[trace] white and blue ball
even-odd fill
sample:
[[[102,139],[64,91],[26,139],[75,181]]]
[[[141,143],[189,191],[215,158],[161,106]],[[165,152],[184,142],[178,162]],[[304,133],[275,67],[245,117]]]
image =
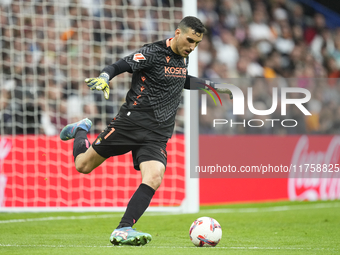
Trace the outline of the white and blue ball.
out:
[[[199,218],[193,222],[189,230],[189,235],[192,242],[195,246],[202,247],[213,247],[217,245],[220,241],[222,237],[222,230],[220,224],[214,219],[210,217],[201,217]]]

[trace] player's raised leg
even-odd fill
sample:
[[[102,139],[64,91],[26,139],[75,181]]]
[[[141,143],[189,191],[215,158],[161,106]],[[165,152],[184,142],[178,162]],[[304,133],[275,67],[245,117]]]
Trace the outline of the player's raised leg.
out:
[[[69,124],[63,128],[60,134],[60,136],[61,140],[66,141],[75,138],[76,132],[80,129],[82,129],[86,131],[88,133],[92,126],[92,122],[87,118],[84,119],[79,121],[75,123]]]
[[[164,164],[158,161],[154,160],[149,161],[145,161],[140,164],[140,169],[142,176],[142,183],[136,191],[130,200],[124,215],[118,227],[112,233],[110,238],[110,242],[115,245],[142,245],[146,244],[151,241],[152,237],[150,234],[141,232],[131,228],[138,220],[142,215],[148,207],[153,196],[155,192],[161,184],[164,175],[165,169]]]
[[[76,150],[74,150],[75,162],[75,166],[78,172],[85,174],[87,174],[91,172],[105,161],[106,159],[98,154],[92,147],[90,147],[85,151],[87,152],[77,154]]]
[[[67,140],[74,139],[73,153],[75,161],[75,165],[78,172],[86,174],[90,172],[97,167],[107,159],[99,155],[90,145],[91,145],[87,138],[87,134],[91,127],[93,123],[87,118],[75,123],[73,123],[68,125],[63,128],[60,134],[60,138],[65,141]]]

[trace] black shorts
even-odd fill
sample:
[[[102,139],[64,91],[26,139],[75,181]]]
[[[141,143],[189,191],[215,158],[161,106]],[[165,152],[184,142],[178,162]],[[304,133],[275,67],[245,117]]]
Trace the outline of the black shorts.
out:
[[[143,162],[151,160],[161,161],[166,168],[167,160],[167,154],[166,149],[168,138],[152,131],[139,126],[121,117],[119,117],[114,119],[96,139],[92,144],[93,149],[101,156],[105,158],[124,154],[132,151],[132,155],[134,167],[136,170],[140,170],[139,165]]]

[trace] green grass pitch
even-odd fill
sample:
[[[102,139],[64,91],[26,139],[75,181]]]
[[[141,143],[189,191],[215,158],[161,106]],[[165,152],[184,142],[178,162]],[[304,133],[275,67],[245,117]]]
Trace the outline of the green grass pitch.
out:
[[[207,254],[340,254],[340,201],[326,201],[324,202],[283,202],[256,204],[239,204],[219,206],[202,207],[198,214],[182,214],[178,215],[147,212],[134,227],[139,230],[150,233],[154,238],[149,244],[140,247],[120,246],[112,246],[109,241],[109,236],[119,221],[122,213],[93,212],[81,213],[0,213],[0,254],[66,254],[101,254],[131,254],[135,255],[144,254],[174,255],[179,254],[194,255]],[[194,247],[189,238],[188,231],[191,224],[195,219],[202,216],[209,216],[214,218],[221,224],[223,233],[221,242],[215,247]]]

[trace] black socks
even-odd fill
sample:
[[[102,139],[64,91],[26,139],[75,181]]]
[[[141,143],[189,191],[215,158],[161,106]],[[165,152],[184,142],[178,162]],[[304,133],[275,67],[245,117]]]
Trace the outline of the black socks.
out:
[[[124,216],[123,216],[119,225],[117,228],[127,227],[131,227],[135,224],[145,211],[148,207],[154,194],[155,194],[155,190],[142,182],[131,198],[127,206]],[[74,161],[78,155],[85,152],[91,145],[87,137],[87,132],[82,129],[78,129],[75,136],[73,150]]]
[[[117,228],[127,227],[131,227],[135,224],[145,211],[148,207],[152,198],[155,193],[155,190],[149,186],[143,183],[142,183],[131,198],[128,204],[127,208],[123,217],[118,227]]]
[[[86,151],[91,145],[88,139],[87,138],[87,131],[83,130],[84,129],[79,128],[76,133],[74,140],[73,152],[74,160],[75,162],[76,157],[80,154],[86,152]]]

